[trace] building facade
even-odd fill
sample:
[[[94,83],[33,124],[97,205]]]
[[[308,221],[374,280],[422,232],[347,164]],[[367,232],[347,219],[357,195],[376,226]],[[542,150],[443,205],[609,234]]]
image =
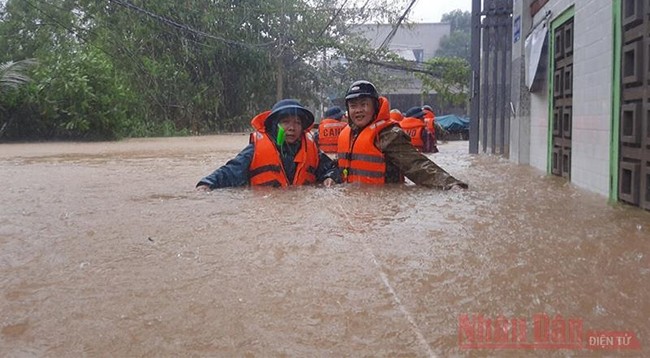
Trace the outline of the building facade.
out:
[[[650,210],[650,92],[647,87],[650,80],[650,29],[649,24],[650,2],[638,0],[515,0],[513,4],[513,28],[511,101],[514,114],[510,119],[509,158],[518,163],[527,164],[553,175],[561,176],[578,186],[609,197],[612,201],[621,201]],[[546,50],[531,51],[532,38],[544,27]],[[530,82],[531,73],[537,77],[536,85],[531,87]],[[535,59],[535,53],[542,53],[538,65]],[[516,35],[519,30],[521,35],[519,40]]]
[[[387,45],[387,49],[406,60],[421,63],[433,58],[440,45],[441,40],[450,34],[450,23],[416,23],[414,24],[402,24],[395,33]],[[394,85],[381,91],[388,98],[394,108],[404,111],[413,106],[424,104],[422,94],[422,82],[412,73],[396,70],[385,69],[386,73],[397,79]],[[382,45],[392,31],[394,25],[388,24],[369,24],[356,27],[356,31],[369,41],[371,47],[378,48]],[[435,107],[435,92],[429,91],[429,98],[424,101]]]

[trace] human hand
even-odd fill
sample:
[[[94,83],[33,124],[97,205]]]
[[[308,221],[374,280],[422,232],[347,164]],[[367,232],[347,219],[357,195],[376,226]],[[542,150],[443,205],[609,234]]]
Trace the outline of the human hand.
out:
[[[212,189],[207,185],[200,185],[196,187],[196,191],[201,192],[210,192]]]
[[[335,184],[335,182],[332,178],[328,178],[323,181],[323,185],[326,187],[330,187]]]

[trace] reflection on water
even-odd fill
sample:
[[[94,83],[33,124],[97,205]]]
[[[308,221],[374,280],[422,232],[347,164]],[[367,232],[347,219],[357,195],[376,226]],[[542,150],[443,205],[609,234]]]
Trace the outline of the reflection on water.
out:
[[[455,176],[471,184],[466,192],[439,192],[413,186],[360,187],[354,186],[291,188],[287,190],[226,189],[197,194],[193,184],[246,146],[247,136],[216,136],[212,137],[134,140],[117,143],[0,145],[0,180],[3,184],[0,213],[0,352],[4,356],[216,356],[415,356],[468,354],[458,348],[458,318],[462,313],[529,318],[538,313],[582,318],[586,330],[635,331],[647,356],[650,339],[650,213],[619,205],[608,206],[605,199],[527,167],[519,167],[497,157],[465,155],[467,143],[445,143],[433,158]],[[590,352],[554,351],[487,351],[471,352],[480,355],[570,355]]]

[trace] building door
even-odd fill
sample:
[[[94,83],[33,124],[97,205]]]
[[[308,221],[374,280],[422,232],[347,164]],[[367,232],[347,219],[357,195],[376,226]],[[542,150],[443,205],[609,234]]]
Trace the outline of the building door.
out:
[[[553,61],[554,65],[553,82],[553,97],[552,146],[552,157],[551,170],[552,174],[570,179],[571,165],[572,108],[573,62],[573,17],[556,28],[553,33],[554,47],[554,54]]]
[[[621,54],[621,99],[619,137],[619,163],[618,194],[621,201],[650,210],[650,93],[648,83],[650,79],[650,47],[649,22],[650,4],[646,1],[635,1],[623,0],[621,4],[622,29]]]

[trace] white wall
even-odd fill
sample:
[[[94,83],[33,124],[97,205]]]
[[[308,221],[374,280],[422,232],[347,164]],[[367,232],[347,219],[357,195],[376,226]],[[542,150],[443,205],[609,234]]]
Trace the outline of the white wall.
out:
[[[441,39],[445,36],[450,34],[450,23],[418,23],[416,24],[402,24],[397,31],[388,46],[390,50],[397,52],[419,49],[423,50],[424,54],[424,60],[432,58],[439,47]],[[356,27],[357,31],[360,31],[370,42],[373,47],[378,48],[393,28],[392,24],[369,24]]]
[[[613,35],[612,0],[551,0],[534,17],[533,24],[542,18],[547,10],[551,11],[552,20],[572,5],[575,5],[574,28],[573,104],[572,153],[571,181],[581,187],[605,195],[609,195],[609,164],[610,142],[613,48]],[[542,90],[531,94],[531,126],[530,165],[543,170],[547,170],[548,156],[548,146],[549,100],[546,87]]]
[[[450,23],[416,23],[414,24],[402,24],[398,29],[388,45],[388,49],[407,60],[415,60],[413,50],[422,50],[423,54],[423,62],[433,57],[440,46],[440,42],[445,36],[450,34]],[[409,74],[402,71],[396,71],[386,70],[387,74],[395,78],[395,85],[388,89],[383,93],[400,94],[418,94],[422,93],[422,84],[421,80],[411,73]],[[393,28],[392,24],[367,24],[354,27],[362,36],[369,40],[371,46],[377,48],[381,45]],[[436,93],[431,90],[430,93]]]

